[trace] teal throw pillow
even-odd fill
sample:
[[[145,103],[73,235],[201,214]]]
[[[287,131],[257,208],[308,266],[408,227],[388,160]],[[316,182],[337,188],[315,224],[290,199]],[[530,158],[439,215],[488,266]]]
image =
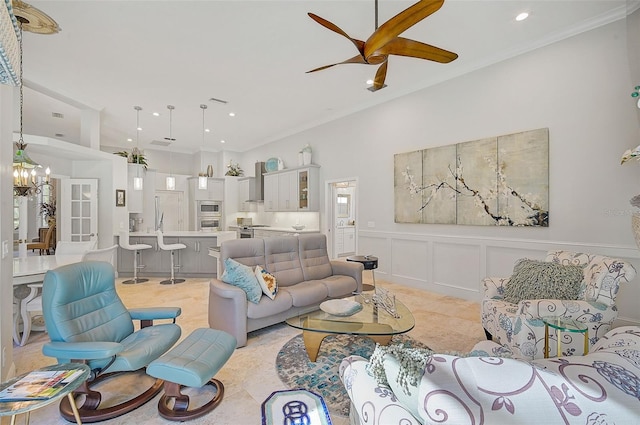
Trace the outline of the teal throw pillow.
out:
[[[572,265],[564,265],[556,263],[525,259],[521,259],[516,264],[504,291],[504,300],[511,303],[516,304],[523,300],[541,299],[574,300],[578,299],[579,289],[584,277],[584,272],[582,266]]]
[[[224,259],[225,270],[221,277],[221,280],[226,283],[236,286],[244,290],[246,294],[247,300],[255,304],[259,303],[262,294],[262,290],[252,268],[244,265],[230,258]]]

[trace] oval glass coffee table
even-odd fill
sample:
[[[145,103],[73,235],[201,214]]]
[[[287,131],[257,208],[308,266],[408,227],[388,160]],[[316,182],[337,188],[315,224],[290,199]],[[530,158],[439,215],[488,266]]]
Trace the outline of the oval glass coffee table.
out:
[[[362,304],[362,310],[350,316],[333,315],[320,310],[302,313],[286,320],[288,325],[302,330],[305,347],[310,360],[315,363],[320,346],[325,337],[334,334],[343,334],[358,335],[370,338],[382,345],[387,345],[390,341],[392,336],[405,333],[414,328],[415,322],[413,315],[402,302],[395,300],[396,317],[385,310],[374,305],[371,295],[361,295],[345,298],[345,300],[354,301]]]

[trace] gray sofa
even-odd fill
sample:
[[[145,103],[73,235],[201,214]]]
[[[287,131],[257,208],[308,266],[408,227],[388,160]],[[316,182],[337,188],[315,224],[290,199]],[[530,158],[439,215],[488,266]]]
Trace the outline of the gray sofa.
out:
[[[329,260],[326,245],[326,236],[322,234],[305,234],[297,236],[289,236],[266,238],[239,239],[222,242],[220,251],[222,268],[218,276],[222,276],[225,259],[230,258],[250,267],[261,266],[276,277],[278,292],[273,300],[263,294],[258,304],[247,301],[246,293],[240,288],[215,279],[210,282],[209,305],[209,327],[228,332],[236,338],[238,347],[246,346],[247,333],[279,323],[302,312],[315,310],[324,300],[345,297],[355,292],[361,292],[363,265],[359,263],[334,260]]]

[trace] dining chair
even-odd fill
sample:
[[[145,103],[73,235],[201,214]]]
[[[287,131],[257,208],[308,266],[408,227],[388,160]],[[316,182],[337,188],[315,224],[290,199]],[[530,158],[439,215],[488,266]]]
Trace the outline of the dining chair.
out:
[[[50,255],[52,237],[55,229],[55,224],[49,225],[49,227],[45,235],[44,241],[35,242],[27,244],[27,250],[33,250],[38,249],[41,256],[45,251],[47,255]]]
[[[110,263],[115,269],[115,255],[118,245],[116,244],[112,246],[107,248],[86,251],[82,256],[81,261],[102,261]]]
[[[20,315],[22,319],[22,333],[20,336],[20,321],[14,321],[14,333],[18,338],[17,342],[20,346],[24,346],[28,341],[31,331],[46,331],[45,326],[42,322],[42,283],[35,283],[28,285],[30,292],[20,305]],[[92,249],[96,246],[96,241],[77,242],[63,241],[59,241],[55,253],[56,261],[59,266],[82,261],[88,261],[92,260],[109,262],[115,269],[114,256],[116,245],[109,248],[98,250]]]

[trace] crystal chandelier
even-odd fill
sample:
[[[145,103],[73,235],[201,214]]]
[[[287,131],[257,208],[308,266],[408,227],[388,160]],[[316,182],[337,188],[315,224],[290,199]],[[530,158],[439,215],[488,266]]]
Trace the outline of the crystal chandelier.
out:
[[[24,20],[18,16],[17,20],[19,24],[20,32],[19,42],[20,64],[20,81],[19,90],[20,108],[19,113],[20,121],[19,140],[15,143],[16,149],[13,156],[13,188],[14,196],[32,196],[41,193],[43,186],[50,186],[50,168],[46,167],[44,182],[38,183],[36,168],[42,168],[42,166],[30,158],[25,150],[27,146],[23,139],[23,40],[23,26]]]

